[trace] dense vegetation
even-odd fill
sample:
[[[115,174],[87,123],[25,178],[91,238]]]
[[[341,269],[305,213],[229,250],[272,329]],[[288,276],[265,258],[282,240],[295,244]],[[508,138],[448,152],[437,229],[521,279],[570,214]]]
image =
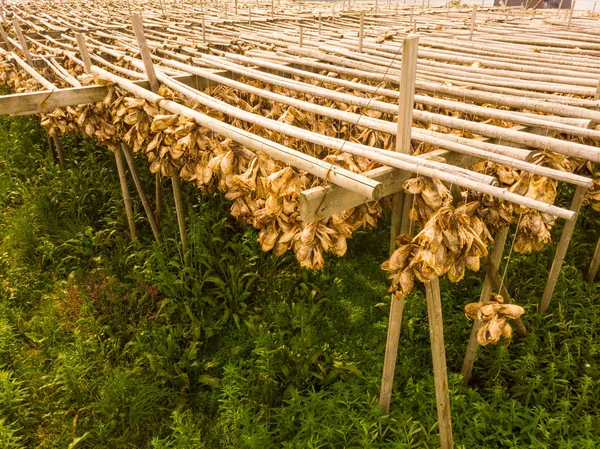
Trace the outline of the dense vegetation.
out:
[[[113,155],[89,142],[64,138],[67,168],[60,170],[35,119],[2,117],[0,129],[0,448],[431,448],[439,445],[425,301],[421,290],[410,295],[407,302],[391,414],[384,417],[377,406],[389,307],[385,274],[378,266],[387,256],[389,225],[374,232],[360,233],[351,241],[345,258],[328,258],[324,272],[301,271],[292,256],[277,258],[261,252],[254,231],[232,221],[225,199],[204,197],[190,186],[185,189],[192,264],[187,267],[177,239],[177,227],[171,195],[167,195],[163,222],[164,246],[156,246],[139,204],[136,208],[140,239],[132,244],[128,236]],[[600,303],[598,284],[589,286],[581,279],[599,234],[599,214],[586,209],[579,224],[548,315],[535,313],[553,254],[553,247],[530,257],[512,255],[507,275],[508,288],[525,308],[530,336],[480,351],[471,388],[462,387],[459,373],[471,325],[463,315],[462,306],[477,299],[483,275],[471,272],[459,285],[442,281],[445,329],[455,439],[461,448],[596,448],[600,446]],[[148,192],[152,190],[151,176],[143,169]]]

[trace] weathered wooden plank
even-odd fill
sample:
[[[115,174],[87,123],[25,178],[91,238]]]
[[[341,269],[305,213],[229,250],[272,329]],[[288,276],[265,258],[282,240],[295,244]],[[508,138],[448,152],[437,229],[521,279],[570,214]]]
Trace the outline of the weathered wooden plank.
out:
[[[52,91],[47,90],[27,93],[15,94],[0,96],[0,115],[28,115],[47,112],[50,112],[57,108],[64,108],[68,106],[74,106],[102,101],[106,96],[108,92],[108,86],[102,86],[98,85],[73,88],[69,88]],[[174,77],[179,81],[187,85],[192,85],[197,82],[201,89],[203,86],[202,80],[196,80],[195,76],[186,76]],[[148,81],[139,81],[134,83],[149,90],[150,86]]]
[[[108,86],[89,86],[59,89],[52,92],[47,90],[34,92],[14,94],[0,96],[0,115],[29,115],[50,112],[57,108],[64,108],[68,106],[74,106],[102,101],[108,92]],[[185,75],[172,78],[196,89],[202,89],[215,85],[215,83],[195,75]],[[238,75],[225,70],[213,70],[217,74],[226,77],[236,79]],[[150,89],[149,81],[135,81],[134,84]],[[44,65],[43,60],[34,60],[34,65]]]

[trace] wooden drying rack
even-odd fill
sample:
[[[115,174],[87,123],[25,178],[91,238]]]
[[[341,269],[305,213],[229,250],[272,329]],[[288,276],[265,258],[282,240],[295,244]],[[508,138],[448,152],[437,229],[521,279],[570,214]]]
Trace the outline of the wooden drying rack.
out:
[[[300,192],[300,214],[305,223],[323,219],[382,196],[393,195],[391,246],[393,252],[395,237],[401,233],[408,233],[410,228],[408,213],[410,201],[402,191],[402,183],[416,172],[383,165],[360,175],[375,182],[379,189],[376,197],[366,195],[364,190],[336,185],[334,179],[328,179],[331,183]],[[446,449],[453,447],[439,282],[437,278],[425,285],[441,443],[441,447]],[[26,115],[51,112],[56,109],[102,101],[109,91],[109,86],[88,86],[49,90],[0,97],[0,110],[3,114]],[[160,83],[139,16],[132,14],[133,27],[146,78],[139,81],[127,81],[93,64],[84,35],[76,34],[76,40],[85,71],[115,83],[131,93],[163,105],[155,94]],[[412,127],[417,65],[418,36],[409,36],[404,41],[401,72],[396,152],[409,155]],[[552,211],[566,220],[539,308],[544,313],[548,308],[587,188],[591,186],[591,181],[574,175],[564,175],[562,179],[577,185],[569,210],[553,207]],[[380,405],[385,411],[389,411],[404,302],[404,298],[392,297],[380,399]],[[160,243],[160,227],[141,185],[130,149],[125,144],[115,155],[131,237],[136,238],[130,195],[127,190],[124,155],[156,238]],[[480,299],[485,301],[492,290],[499,290],[501,286],[499,268],[509,228],[502,228],[495,237],[496,245],[483,265],[486,272]],[[0,26],[6,50],[12,47],[21,48],[27,61],[19,60],[14,54],[15,62],[32,76],[41,77],[33,68],[44,66],[44,61],[31,56],[18,20],[14,19],[12,23],[18,42],[10,38]],[[417,157],[424,161],[433,157],[445,159],[446,163],[456,167],[467,167],[482,159],[481,155],[465,154],[443,148]],[[187,249],[187,238],[179,177],[174,175],[172,183],[182,247]],[[475,322],[462,369],[464,383],[469,381],[477,350],[476,333],[479,325]],[[216,85],[214,79],[196,74],[188,74],[171,77],[191,88],[200,90]],[[365,14],[363,10],[359,15],[358,52],[371,45],[364,41]],[[211,69],[209,73],[233,80],[240,79],[240,74],[234,70]],[[304,65],[302,59],[294,63],[284,62],[282,66],[309,71],[316,70],[314,65]],[[291,53],[303,54],[304,29],[299,27],[299,47]],[[473,7],[469,32],[469,41],[473,38],[477,10]],[[513,130],[526,133],[540,133],[540,128],[517,126]],[[600,241],[589,273],[600,264]],[[321,36],[323,15],[319,11],[316,28]],[[479,140],[485,143],[502,144],[497,137]],[[201,24],[203,40],[206,43],[206,25],[202,15]],[[417,26],[411,8],[409,25],[413,29]],[[190,112],[184,108],[178,108],[169,102],[171,107],[184,115]],[[545,205],[534,202],[529,207],[545,210]],[[126,26],[115,26],[111,31],[126,32]],[[60,142],[56,139],[54,143],[61,160]],[[525,327],[517,322],[517,327],[521,333],[527,333]],[[274,18],[274,4],[271,0],[270,19]],[[252,9],[248,8],[248,23],[252,22]],[[510,296],[504,287],[501,293],[510,301]],[[160,2],[162,17],[166,16],[164,4]],[[51,83],[38,80],[46,87],[52,87]],[[239,3],[235,0],[235,15]],[[267,22],[268,18],[254,19]],[[62,36],[60,31],[52,37]],[[270,69],[257,67],[265,72]],[[330,16],[335,19],[335,10]]]

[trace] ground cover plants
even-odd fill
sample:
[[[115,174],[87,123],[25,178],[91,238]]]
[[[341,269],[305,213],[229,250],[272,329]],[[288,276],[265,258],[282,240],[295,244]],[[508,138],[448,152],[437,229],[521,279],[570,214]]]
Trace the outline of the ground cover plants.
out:
[[[67,167],[60,169],[35,118],[0,117],[0,448],[435,448],[439,444],[425,302],[421,286],[407,297],[391,414],[384,417],[377,405],[389,309],[388,282],[379,264],[387,258],[389,226],[355,234],[343,259],[328,255],[322,272],[301,270],[292,254],[277,258],[261,251],[255,231],[231,219],[226,198],[204,195],[184,185],[190,246],[189,265],[178,242],[176,217],[170,194],[166,194],[162,224],[164,245],[156,246],[140,205],[135,203],[139,240],[130,242],[112,153],[78,138],[63,138]],[[471,325],[462,312],[465,304],[477,300],[483,276],[469,271],[458,285],[442,280],[446,347],[450,376],[452,417],[457,448],[597,448],[600,444],[600,298],[598,284],[587,285],[582,278],[599,234],[600,215],[588,207],[581,216],[548,315],[537,314],[536,307],[543,289],[555,244],[534,255],[512,255],[506,277],[509,290],[526,310],[524,319],[530,333],[505,345],[483,347],[476,363],[471,387],[462,387],[459,373]],[[152,195],[152,177],[141,159],[139,165],[148,194]],[[557,202],[568,202],[567,191]]]

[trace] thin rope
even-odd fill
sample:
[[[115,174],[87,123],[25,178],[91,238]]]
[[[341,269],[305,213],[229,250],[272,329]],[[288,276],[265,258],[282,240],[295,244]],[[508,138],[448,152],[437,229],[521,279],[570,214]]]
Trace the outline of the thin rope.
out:
[[[513,251],[516,240],[516,239],[521,222],[523,214],[523,208],[521,208],[519,218],[512,241],[509,253],[507,258],[505,267],[504,271],[499,288],[498,294],[501,291],[504,284],[508,269],[509,264]]]

